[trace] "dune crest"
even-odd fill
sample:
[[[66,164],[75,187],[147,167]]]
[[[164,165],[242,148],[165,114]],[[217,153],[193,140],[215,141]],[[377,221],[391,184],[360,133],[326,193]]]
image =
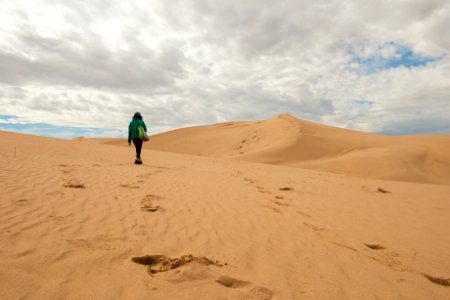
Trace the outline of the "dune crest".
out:
[[[450,135],[386,136],[333,127],[298,119],[290,115],[281,115],[275,118],[261,121],[245,122],[232,122],[178,129],[152,136],[151,141],[146,145],[149,149],[214,157],[231,157],[241,160],[297,167],[378,179],[441,184],[450,184]]]

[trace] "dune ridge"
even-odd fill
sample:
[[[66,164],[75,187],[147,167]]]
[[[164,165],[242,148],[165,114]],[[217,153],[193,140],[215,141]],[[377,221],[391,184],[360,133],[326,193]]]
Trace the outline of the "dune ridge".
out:
[[[150,142],[146,145],[149,149],[215,157],[230,157],[241,160],[297,167],[379,179],[440,184],[450,184],[450,135],[385,136],[328,126],[298,119],[290,115],[281,115],[273,119],[250,122],[229,122],[205,126],[178,129],[152,136]],[[111,144],[123,144],[122,140],[110,140],[104,142]]]

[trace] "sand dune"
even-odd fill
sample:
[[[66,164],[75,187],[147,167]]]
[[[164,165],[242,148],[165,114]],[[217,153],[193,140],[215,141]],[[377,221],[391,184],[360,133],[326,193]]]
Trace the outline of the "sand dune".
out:
[[[332,127],[297,119],[289,115],[281,115],[277,118],[255,122],[231,122],[213,125],[179,129],[153,136],[147,147],[154,150],[218,157],[231,157],[242,160],[298,167],[373,178],[427,183],[450,184],[450,135],[428,135],[391,137]],[[111,141],[110,144],[124,144],[122,140]]]
[[[142,166],[133,165],[133,148],[114,146],[118,141],[82,139],[63,140],[0,132],[0,291],[2,299],[364,299],[447,299],[450,294],[450,239],[446,229],[450,226],[450,186],[371,179],[312,170],[303,167],[322,169],[366,176],[430,182],[444,177],[448,160],[445,146],[449,139],[445,136],[410,137],[392,138],[332,128],[283,116],[268,121],[221,124],[180,130],[158,135],[144,145]],[[381,154],[388,161],[383,165],[378,161]],[[196,156],[173,152],[190,152]]]

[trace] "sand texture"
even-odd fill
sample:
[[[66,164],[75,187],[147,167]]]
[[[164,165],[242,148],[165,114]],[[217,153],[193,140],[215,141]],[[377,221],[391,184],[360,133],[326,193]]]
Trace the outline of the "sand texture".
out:
[[[327,126],[297,119],[289,115],[281,115],[276,118],[255,122],[228,122],[214,125],[179,129],[154,136],[146,147],[150,149],[216,157],[230,157],[242,160],[290,166],[379,179],[386,179],[402,181],[450,184],[450,135],[428,135],[392,137],[360,132]],[[109,140],[110,144],[123,144],[122,140]]]
[[[450,299],[450,140],[449,135],[389,137],[334,128],[299,120],[288,115],[265,121],[230,123],[176,130],[151,137],[151,141],[144,144],[143,165],[134,165],[134,149],[128,147],[126,140],[84,139],[63,140],[0,132],[0,299],[346,299]]]

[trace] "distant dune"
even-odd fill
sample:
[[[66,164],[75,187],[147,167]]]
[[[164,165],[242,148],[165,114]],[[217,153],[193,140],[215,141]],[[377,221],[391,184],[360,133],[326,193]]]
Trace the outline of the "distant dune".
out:
[[[385,136],[332,127],[298,119],[289,115],[281,115],[269,120],[249,122],[229,122],[212,125],[178,129],[152,136],[150,142],[145,144],[145,148],[155,150],[216,157],[232,157],[241,160],[290,166],[372,178],[425,183],[450,184],[450,135]],[[122,140],[107,140],[108,144],[124,144]]]

